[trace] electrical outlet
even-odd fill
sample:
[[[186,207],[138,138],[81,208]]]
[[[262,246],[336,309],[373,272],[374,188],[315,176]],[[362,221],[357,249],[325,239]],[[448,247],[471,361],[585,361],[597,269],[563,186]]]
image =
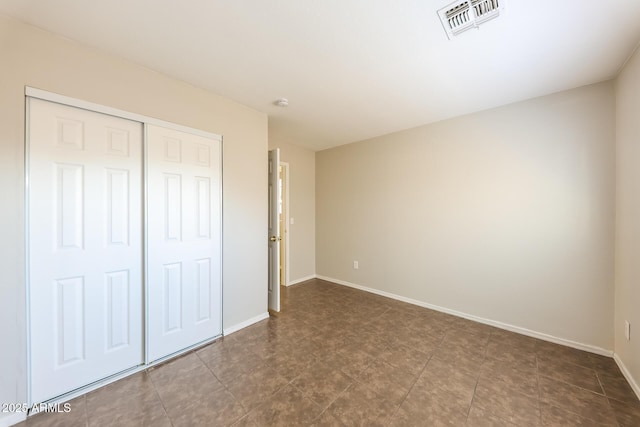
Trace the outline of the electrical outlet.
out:
[[[353,268],[357,270],[358,268],[359,270],[359,262],[354,260],[353,263]]]
[[[629,321],[625,321],[625,336],[628,342],[630,339],[630,323]]]

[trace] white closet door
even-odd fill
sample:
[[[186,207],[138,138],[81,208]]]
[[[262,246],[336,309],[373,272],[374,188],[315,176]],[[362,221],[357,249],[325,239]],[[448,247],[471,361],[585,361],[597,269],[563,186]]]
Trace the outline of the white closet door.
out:
[[[148,360],[153,361],[195,344],[220,335],[222,331],[221,312],[221,141],[151,125],[147,125],[147,180],[148,202],[147,251],[148,286]]]
[[[141,228],[142,124],[136,122],[36,99],[29,98],[29,151],[28,155],[29,215],[29,269],[31,398],[34,403],[41,402],[143,363]]]

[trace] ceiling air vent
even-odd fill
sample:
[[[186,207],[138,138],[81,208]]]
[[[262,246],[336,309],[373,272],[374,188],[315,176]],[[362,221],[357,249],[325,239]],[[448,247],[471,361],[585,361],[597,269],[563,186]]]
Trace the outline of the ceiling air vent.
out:
[[[438,14],[449,39],[451,39],[463,32],[472,28],[476,28],[483,23],[497,17],[504,12],[504,5],[507,0],[459,0],[439,10]]]

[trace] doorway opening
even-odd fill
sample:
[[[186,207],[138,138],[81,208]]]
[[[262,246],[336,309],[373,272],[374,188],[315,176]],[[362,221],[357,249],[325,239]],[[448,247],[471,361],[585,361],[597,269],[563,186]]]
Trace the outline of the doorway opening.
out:
[[[280,190],[279,211],[278,209],[281,237],[280,251],[279,282],[280,286],[286,287],[289,283],[289,226],[290,222],[289,215],[289,164],[285,162],[280,162],[279,169],[279,184]]]
[[[278,148],[268,151],[268,263],[268,311],[273,314],[280,312],[281,298],[281,289],[287,286],[289,278],[289,241],[288,237],[289,211],[288,207],[289,203],[288,191],[289,185],[289,164],[280,161],[280,152]]]

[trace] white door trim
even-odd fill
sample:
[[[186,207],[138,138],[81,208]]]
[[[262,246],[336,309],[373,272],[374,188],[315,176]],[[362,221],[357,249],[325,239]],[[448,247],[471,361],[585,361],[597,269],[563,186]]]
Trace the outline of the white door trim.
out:
[[[286,233],[284,233],[285,237],[285,281],[284,285],[288,287],[290,284],[290,237],[290,205],[289,207],[290,199],[290,189],[289,185],[290,179],[289,177],[290,169],[289,163],[280,161],[280,165],[283,167],[285,178],[284,186],[285,190],[285,204],[284,221]]]
[[[24,165],[25,169],[24,190],[24,232],[25,236],[24,241],[25,273],[25,299],[26,331],[26,347],[27,355],[26,377],[27,383],[26,387],[27,395],[27,402],[30,406],[33,403],[31,398],[32,394],[32,379],[31,368],[32,364],[31,353],[31,306],[30,302],[31,298],[30,258],[30,223],[29,219],[30,215],[30,182],[29,178],[30,174],[30,105],[29,98],[25,96],[25,126]]]
[[[219,141],[223,141],[221,135],[169,122],[147,116],[118,109],[54,93],[31,87],[25,85],[25,95],[31,97],[58,103],[74,107],[136,121],[145,124],[151,124],[188,133],[214,139]]]

